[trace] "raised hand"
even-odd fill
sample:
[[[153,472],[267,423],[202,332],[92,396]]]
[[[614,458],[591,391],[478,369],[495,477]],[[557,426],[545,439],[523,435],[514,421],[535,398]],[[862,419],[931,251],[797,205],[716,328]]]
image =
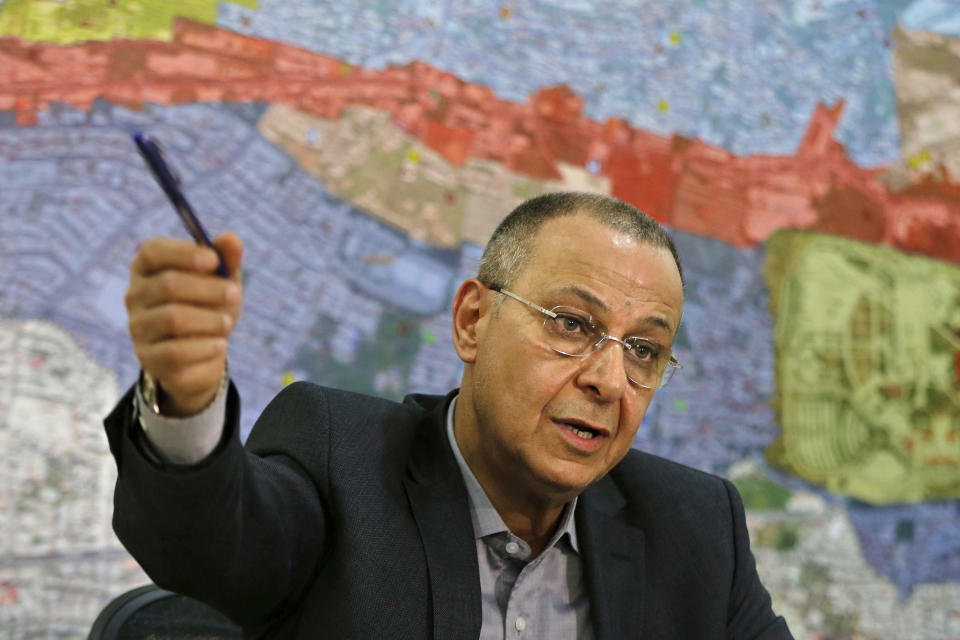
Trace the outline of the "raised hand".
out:
[[[161,384],[160,408],[163,415],[182,416],[195,414],[208,405],[216,395],[226,366],[227,340],[237,321],[242,304],[242,288],[240,275],[243,247],[238,236],[226,232],[213,242],[223,257],[230,277],[225,279],[215,274],[219,259],[214,251],[190,241],[159,237],[143,243],[131,264],[129,286],[125,296],[129,331],[137,357],[143,370],[151,374]]]

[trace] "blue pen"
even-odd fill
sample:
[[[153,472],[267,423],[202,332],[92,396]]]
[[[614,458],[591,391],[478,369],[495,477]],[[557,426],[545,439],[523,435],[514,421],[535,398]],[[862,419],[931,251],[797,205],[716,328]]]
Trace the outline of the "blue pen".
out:
[[[219,258],[219,263],[216,273],[223,277],[228,277],[227,269],[222,256],[213,244],[194,212],[182,191],[180,180],[165,160],[160,146],[154,139],[142,132],[137,131],[130,133],[141,155],[154,177],[165,193],[188,231],[197,243],[211,248],[216,252]]]

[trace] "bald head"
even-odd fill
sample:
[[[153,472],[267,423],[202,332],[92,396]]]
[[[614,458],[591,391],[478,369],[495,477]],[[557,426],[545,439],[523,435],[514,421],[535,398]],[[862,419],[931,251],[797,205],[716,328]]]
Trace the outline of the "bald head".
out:
[[[544,222],[559,217],[581,214],[586,215],[610,227],[637,239],[643,244],[670,251],[682,279],[682,270],[674,243],[661,225],[648,215],[631,205],[606,195],[582,192],[556,192],[535,197],[522,203],[506,216],[496,229],[487,244],[479,265],[477,278],[488,286],[509,287],[516,279],[531,260],[536,236]]]

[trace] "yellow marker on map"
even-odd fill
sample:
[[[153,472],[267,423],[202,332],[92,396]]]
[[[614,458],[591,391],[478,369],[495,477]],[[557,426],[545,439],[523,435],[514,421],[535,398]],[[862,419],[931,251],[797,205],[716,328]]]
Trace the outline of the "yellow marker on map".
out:
[[[676,32],[670,32],[669,36],[670,45],[677,46],[681,43],[682,39],[680,34]]]
[[[291,384],[296,381],[296,378],[292,372],[287,371],[282,374],[282,385],[285,387]]]
[[[931,158],[927,150],[922,150],[908,158],[908,163],[911,169],[917,170],[929,165]]]
[[[407,160],[413,163],[419,163],[420,159],[419,151],[415,148],[411,148],[407,154]]]
[[[501,19],[505,20],[510,18],[512,14],[512,9],[508,6],[501,6],[499,14]]]
[[[658,100],[657,106],[658,110],[662,113],[668,112],[670,108],[669,102],[664,99]]]

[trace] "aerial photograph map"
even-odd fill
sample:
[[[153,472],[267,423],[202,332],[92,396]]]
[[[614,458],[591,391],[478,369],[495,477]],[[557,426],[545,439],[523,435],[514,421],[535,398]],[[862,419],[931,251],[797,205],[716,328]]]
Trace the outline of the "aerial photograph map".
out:
[[[474,275],[483,245],[504,215],[528,197],[560,189],[607,193],[635,205],[665,225],[677,244],[686,279],[683,321],[673,347],[683,368],[656,396],[638,432],[635,447],[733,480],[743,498],[758,571],[797,639],[960,640],[960,7],[955,0],[395,0],[0,0],[0,598],[0,639],[85,638],[99,611],[114,597],[149,580],[111,531],[115,469],[101,421],[138,375],[123,302],[130,262],[139,244],[156,235],[188,237],[130,140],[130,131],[146,130],[161,140],[195,209],[211,232],[234,231],[244,241],[244,309],[229,346],[230,372],[243,397],[242,436],[280,388],[300,379],[396,399],[409,392],[444,393],[458,384],[462,366],[451,344],[450,305],[459,282]]]

